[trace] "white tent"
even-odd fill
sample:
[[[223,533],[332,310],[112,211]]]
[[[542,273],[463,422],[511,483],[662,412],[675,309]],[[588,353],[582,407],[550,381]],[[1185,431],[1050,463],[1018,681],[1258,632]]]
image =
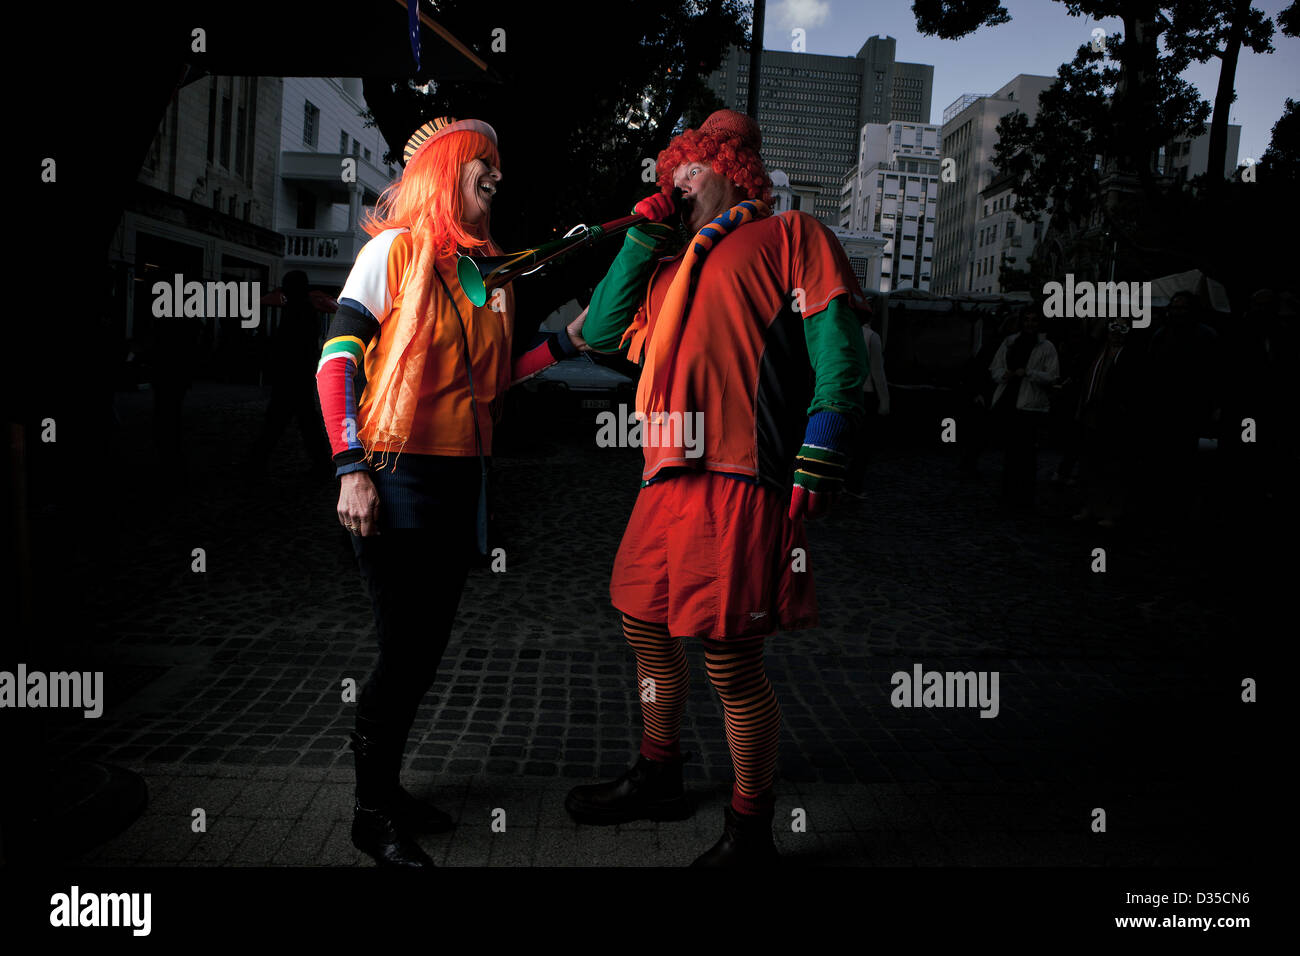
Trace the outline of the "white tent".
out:
[[[1199,270],[1192,270],[1151,280],[1151,305],[1157,307],[1167,307],[1173,294],[1182,291],[1189,291],[1195,294],[1203,306],[1218,312],[1230,313],[1231,309],[1225,287],[1220,283],[1206,276]]]

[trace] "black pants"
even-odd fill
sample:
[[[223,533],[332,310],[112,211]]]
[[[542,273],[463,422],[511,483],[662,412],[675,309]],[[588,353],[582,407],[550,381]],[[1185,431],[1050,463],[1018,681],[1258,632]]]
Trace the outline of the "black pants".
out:
[[[378,658],[358,700],[358,716],[380,722],[405,739],[420,703],[434,681],[448,642],[469,568],[479,481],[479,466],[476,458],[456,459],[404,454],[397,462],[397,474],[371,470],[380,501],[379,534],[366,537],[352,536],[353,549],[372,604],[378,635]]]

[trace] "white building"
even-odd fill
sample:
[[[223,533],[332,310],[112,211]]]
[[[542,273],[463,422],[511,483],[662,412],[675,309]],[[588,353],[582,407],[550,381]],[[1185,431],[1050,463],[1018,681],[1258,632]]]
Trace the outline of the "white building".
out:
[[[1016,202],[1015,181],[1008,173],[995,178],[981,193],[982,209],[976,224],[977,237],[969,282],[970,291],[977,293],[1002,293],[999,276],[1003,262],[1009,268],[1025,272],[1028,268],[1028,261],[1037,243],[1046,232],[1049,215],[1045,210],[1035,221],[1027,222],[1016,215],[1012,208]]]
[[[989,255],[978,243],[983,215],[984,198],[982,194],[996,176],[993,161],[997,125],[1003,116],[1018,110],[1026,114],[1031,123],[1036,119],[1039,95],[1054,82],[1054,77],[1020,74],[992,95],[965,94],[945,110],[941,134],[941,157],[953,160],[952,177],[941,175],[938,187],[937,224],[931,290],[940,294],[954,294],[974,291],[978,262]]]
[[[396,168],[381,164],[387,147],[377,129],[364,127],[360,79],[206,76],[182,86],[168,105],[128,200],[109,252],[115,329],[124,338],[148,337],[152,326],[152,285],[181,273],[186,281],[258,282],[264,295],[280,283],[285,271],[302,268],[313,286],[337,293],[367,236],[357,225],[361,214],[397,174]],[[246,352],[252,340],[235,317],[204,319],[207,347],[225,354]],[[355,181],[342,162],[355,159]]]
[[[1205,134],[1192,138],[1183,137],[1176,139],[1167,146],[1161,146],[1156,159],[1156,171],[1162,175],[1170,176],[1180,181],[1192,179],[1205,173],[1208,165],[1210,132],[1207,127]],[[1232,178],[1237,168],[1241,128],[1238,124],[1229,124],[1226,132],[1227,138],[1223,174],[1224,178]]]
[[[860,131],[858,161],[844,176],[841,190],[840,227],[877,238],[883,241],[878,289],[883,292],[911,288],[929,290],[935,237],[940,158],[939,151],[939,125],[894,121],[884,124],[865,124]]]
[[[382,163],[388,146],[376,127],[365,127],[361,114],[366,108],[359,78],[286,77],[283,82],[283,106],[279,119],[279,154],[274,228],[285,237],[283,268],[304,270],[312,286],[340,289],[362,245],[370,238],[359,225],[363,213],[374,206],[380,194],[397,175],[397,167]]]

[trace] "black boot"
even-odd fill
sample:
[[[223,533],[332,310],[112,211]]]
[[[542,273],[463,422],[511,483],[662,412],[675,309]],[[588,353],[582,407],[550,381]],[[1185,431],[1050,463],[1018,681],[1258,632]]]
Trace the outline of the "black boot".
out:
[[[399,750],[397,764],[392,759],[393,748],[386,745],[382,735],[373,736],[354,731],[350,738],[356,766],[356,799],[351,835],[354,846],[374,858],[378,865],[411,868],[432,868],[433,862],[396,819],[390,808],[392,788],[390,779],[395,779],[400,758]],[[363,719],[358,718],[358,726],[364,728]]]
[[[774,811],[758,816],[738,814],[729,803],[724,810],[725,823],[723,835],[715,845],[691,864],[696,867],[757,866],[772,866],[779,863],[779,856],[775,847],[772,830]]]
[[[571,817],[577,822],[598,825],[609,825],[637,820],[682,820],[690,816],[693,810],[686,798],[682,783],[682,758],[664,762],[653,761],[639,754],[636,764],[612,782],[575,787],[567,796],[565,806]]]

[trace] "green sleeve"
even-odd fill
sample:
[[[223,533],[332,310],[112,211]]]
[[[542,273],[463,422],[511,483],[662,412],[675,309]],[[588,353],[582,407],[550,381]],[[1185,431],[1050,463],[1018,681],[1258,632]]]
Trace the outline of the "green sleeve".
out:
[[[675,234],[672,228],[659,223],[644,223],[628,230],[623,246],[610,268],[593,293],[581,334],[593,350],[600,352],[616,352],[621,350],[619,342],[641,304],[651,269]]]
[[[841,295],[833,299],[826,309],[804,320],[804,331],[811,364],[815,374],[815,385],[812,403],[807,410],[809,416],[823,409],[847,415],[856,426],[865,420],[863,390],[868,373],[868,358],[860,321],[847,302],[847,296]]]

